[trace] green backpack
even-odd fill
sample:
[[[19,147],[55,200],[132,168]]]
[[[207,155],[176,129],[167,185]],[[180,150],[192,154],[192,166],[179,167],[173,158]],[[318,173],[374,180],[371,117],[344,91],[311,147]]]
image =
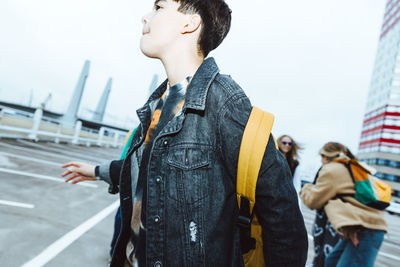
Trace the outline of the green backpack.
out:
[[[384,182],[371,174],[371,172],[364,167],[356,160],[341,159],[336,161],[336,162],[344,164],[349,171],[353,181],[355,185],[356,192],[354,195],[350,194],[339,194],[338,197],[347,196],[351,196],[363,204],[368,206],[379,210],[383,210],[390,205],[391,195],[392,190],[390,185]]]

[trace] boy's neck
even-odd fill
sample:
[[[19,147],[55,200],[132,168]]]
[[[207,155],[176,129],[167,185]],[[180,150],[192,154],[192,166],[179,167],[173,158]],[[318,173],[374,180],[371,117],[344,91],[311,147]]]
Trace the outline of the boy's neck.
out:
[[[195,55],[192,53],[182,53],[170,54],[168,57],[161,59],[165,69],[168,79],[169,85],[172,86],[182,81],[189,76],[193,77],[197,70],[200,66],[205,58],[199,55]]]

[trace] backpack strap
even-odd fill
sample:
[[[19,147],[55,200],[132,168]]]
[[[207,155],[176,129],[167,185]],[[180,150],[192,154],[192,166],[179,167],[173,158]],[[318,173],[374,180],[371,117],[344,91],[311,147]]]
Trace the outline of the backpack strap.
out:
[[[352,179],[354,186],[355,184],[355,180],[353,172],[351,168],[352,161],[348,160],[338,160],[334,162],[340,163],[344,165],[348,171]],[[355,194],[347,193],[343,193],[341,194],[337,194],[331,199],[338,199],[338,198],[342,200],[343,202],[347,202],[347,200],[342,197],[355,197]]]
[[[237,175],[237,183],[236,187],[238,204],[239,208],[238,224],[240,228],[240,236],[242,253],[246,253],[255,247],[255,240],[251,236],[251,228],[250,228],[255,200],[256,187],[258,176],[262,161],[269,139],[274,119],[273,115],[256,107],[253,107],[244,131],[241,143],[239,155]],[[275,139],[275,146],[278,147]]]
[[[253,107],[244,131],[241,143],[239,155],[237,175],[237,184],[236,188],[238,197],[238,205],[241,206],[240,199],[243,196],[249,199],[250,205],[250,212],[251,214],[255,203],[255,195],[256,185],[261,164],[268,142],[274,120],[274,116],[272,114],[263,111],[257,107]]]

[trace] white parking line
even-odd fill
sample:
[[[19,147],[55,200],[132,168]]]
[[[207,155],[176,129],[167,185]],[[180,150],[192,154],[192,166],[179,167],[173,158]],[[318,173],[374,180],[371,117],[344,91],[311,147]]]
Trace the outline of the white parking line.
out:
[[[392,259],[397,260],[395,261],[400,261],[400,257],[395,256],[384,252],[378,252],[379,255]]]
[[[61,155],[59,154],[61,153],[53,153],[30,148],[21,147],[16,145],[12,145],[4,143],[0,143],[0,146],[11,148],[14,150],[18,150],[36,154],[42,155],[53,158],[60,158],[66,161],[72,161],[71,156]],[[85,161],[90,164],[94,163],[94,159],[87,159],[86,157],[82,156],[81,156],[79,160],[80,161]],[[99,162],[99,159],[97,159],[97,162]]]
[[[59,149],[50,147],[46,144],[39,144],[20,139],[18,139],[17,142],[22,144],[25,145],[30,146],[30,148],[35,148],[35,147],[40,149],[47,150],[42,152],[61,154],[59,153],[62,153],[72,158],[81,158],[87,161],[87,160],[92,161],[97,161],[98,159],[97,157],[93,157],[89,155],[92,153],[86,153],[66,151],[66,149]]]
[[[0,168],[0,172],[4,172],[14,174],[25,176],[27,176],[33,178],[48,180],[58,182],[63,182],[64,184],[64,179],[58,178],[53,177],[49,176],[42,175],[31,173],[20,171],[13,170],[4,168]],[[97,188],[98,186],[92,183],[80,182],[81,183],[77,183],[77,185],[85,186],[88,187]]]
[[[73,146],[61,144],[51,143],[46,143],[46,147],[51,147],[66,150],[73,152],[76,152],[78,149],[80,153],[90,154],[94,153],[99,157],[104,158],[105,160],[109,159],[111,160],[115,158],[114,156],[110,158],[110,154],[111,155],[119,156],[120,149],[118,148],[103,147],[89,146],[91,147],[82,146],[76,147],[78,146]],[[109,149],[115,150],[115,152],[110,152],[111,150]]]
[[[389,240],[385,237],[384,242],[383,241],[382,246],[385,245],[383,246],[388,246],[396,249],[400,249],[400,245],[396,244],[390,243],[390,240],[389,242],[385,242],[385,241]]]
[[[58,163],[50,161],[44,160],[39,159],[30,157],[24,156],[19,155],[6,152],[0,152],[1,155],[5,155],[5,156],[17,158],[34,162],[46,164],[59,167],[61,168],[61,167],[63,163]]]
[[[27,204],[18,202],[9,201],[5,200],[0,200],[0,204],[3,205],[5,205],[19,207],[33,209],[34,207],[35,206],[31,204]]]
[[[106,208],[71,231],[69,232],[53,243],[33,259],[23,265],[22,267],[40,267],[44,265],[55,257],[62,251],[66,248],[81,236],[105,218],[119,206],[119,199]]]

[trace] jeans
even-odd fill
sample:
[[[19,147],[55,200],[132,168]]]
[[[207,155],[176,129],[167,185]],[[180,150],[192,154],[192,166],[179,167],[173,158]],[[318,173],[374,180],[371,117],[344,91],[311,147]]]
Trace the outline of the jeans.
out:
[[[121,231],[121,213],[120,206],[117,211],[115,216],[114,227],[114,231],[111,243],[110,256],[112,256],[114,252],[115,246],[119,235]]]
[[[339,241],[339,242],[329,254],[325,261],[325,267],[349,267],[354,266],[373,267],[377,254],[381,245],[383,241],[385,232],[377,230],[364,229],[357,233],[357,235],[359,242],[358,246],[354,246],[351,240],[347,239],[343,239]]]

